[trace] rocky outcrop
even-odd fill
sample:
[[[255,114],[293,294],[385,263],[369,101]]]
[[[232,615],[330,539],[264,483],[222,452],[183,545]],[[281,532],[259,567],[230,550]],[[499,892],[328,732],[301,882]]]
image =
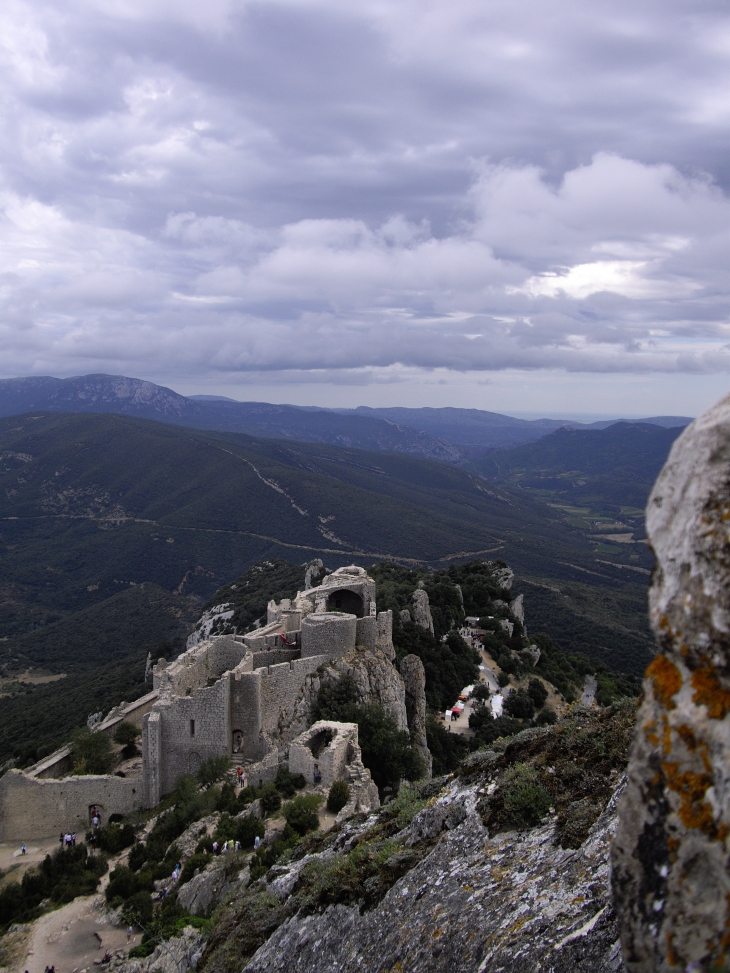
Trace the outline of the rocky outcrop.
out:
[[[523,634],[526,635],[527,633],[525,622],[524,603],[524,595],[520,594],[510,603],[509,608],[513,615],[521,624],[523,628]]]
[[[428,595],[425,590],[421,588],[417,588],[413,594],[413,621],[421,627],[428,630],[433,634],[434,630],[433,620],[431,614]]]
[[[485,973],[615,973],[623,970],[618,928],[609,893],[609,847],[615,828],[635,710],[626,704],[613,710],[577,711],[552,728],[531,728],[468,756],[458,773],[403,790],[374,815],[346,820],[330,832],[308,835],[293,853],[216,909],[216,923],[199,968],[202,973],[226,973],[234,956],[239,967],[257,973],[360,973],[365,970],[405,973],[438,973],[453,969]]]
[[[421,659],[413,654],[409,654],[400,662],[400,674],[404,684],[405,694],[405,701],[408,725],[415,748],[424,761],[430,778],[432,770],[432,757],[427,744],[426,731],[425,671]]]
[[[505,973],[618,973],[622,968],[617,926],[608,895],[608,849],[616,822],[616,799],[612,800],[580,849],[567,851],[555,845],[552,821],[523,835],[508,831],[490,838],[477,811],[479,787],[452,784],[434,805],[421,812],[407,830],[413,855],[420,844],[437,841],[436,848],[396,882],[376,907],[363,913],[358,905],[337,904],[316,915],[297,914],[284,923],[255,954],[246,968],[251,973],[294,971],[313,973],[358,973],[362,970],[398,970],[407,973],[441,973],[449,969],[480,971],[501,970]],[[273,881],[283,900],[294,890],[302,872],[312,861],[294,865],[295,875],[279,874]],[[408,850],[393,855],[391,868],[403,867]],[[353,840],[343,833],[340,844]]]
[[[358,650],[345,656],[333,660],[306,679],[291,718],[282,715],[279,730],[281,738],[289,740],[309,727],[311,723],[311,710],[323,682],[330,682],[350,675],[356,687],[358,704],[378,704],[396,720],[399,729],[406,730],[408,725],[403,681],[391,661],[393,652],[392,642],[384,649],[377,648],[373,651]]]
[[[224,856],[215,860],[196,874],[177,891],[177,902],[192,915],[205,917],[209,916],[217,904],[230,892],[248,884],[250,874],[247,867],[232,876],[227,875],[228,862]]]
[[[730,398],[726,398],[695,422],[677,440],[648,501],[646,527],[657,561],[650,594],[650,616],[660,652],[647,670],[629,770],[629,782],[620,810],[620,824],[612,851],[614,896],[621,923],[623,950],[627,968],[633,972],[724,969],[730,956],[730,872],[727,865],[730,842],[730,557]]]
[[[201,932],[187,925],[180,935],[172,938],[157,946],[150,956],[144,959],[134,960],[128,960],[119,967],[120,973],[186,973],[190,970],[195,970],[204,948],[205,940]]]

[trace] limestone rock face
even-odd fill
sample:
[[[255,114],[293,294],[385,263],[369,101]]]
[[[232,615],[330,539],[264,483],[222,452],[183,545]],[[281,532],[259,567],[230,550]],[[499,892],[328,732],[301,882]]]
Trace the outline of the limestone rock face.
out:
[[[526,631],[524,607],[524,595],[521,594],[510,603],[510,609],[515,618],[519,620],[523,627],[524,634],[526,635]]]
[[[418,588],[413,595],[413,621],[421,627],[428,630],[433,634],[434,630],[433,621],[431,614],[428,596],[425,590]]]
[[[616,802],[613,798],[579,850],[566,850],[556,846],[551,822],[526,833],[506,832],[490,838],[477,811],[477,785],[463,787],[455,783],[414,819],[408,829],[407,849],[417,849],[422,842],[437,842],[431,852],[394,884],[375,908],[363,911],[357,906],[333,905],[313,915],[293,914],[257,951],[245,969],[257,973],[359,973],[363,970],[401,970],[405,973],[442,973],[446,970],[523,973],[621,973],[623,968],[615,919],[608,895],[608,849],[616,822]],[[281,884],[285,898],[307,860],[287,866],[293,875],[277,877],[267,889],[275,893]],[[348,847],[359,833],[344,831],[338,841]],[[318,856],[329,861],[334,849]]]
[[[391,661],[392,641],[389,646],[373,651],[356,651],[340,658],[334,659],[318,674],[313,674],[306,679],[294,710],[293,717],[287,720],[283,716],[279,727],[280,739],[289,741],[309,727],[311,723],[311,710],[323,681],[332,681],[348,675],[354,679],[359,704],[378,704],[395,719],[400,730],[408,729],[404,682]]]
[[[215,860],[186,883],[178,891],[178,901],[190,914],[205,917],[209,916],[219,901],[231,890],[238,887],[242,883],[244,887],[248,883],[249,873],[246,869],[232,880],[226,876],[225,871],[226,861],[224,857]]]
[[[401,625],[404,625],[411,622],[411,614],[408,609],[404,609],[399,612],[399,618]]]
[[[629,783],[620,810],[620,823],[612,850],[614,898],[620,921],[624,961],[632,973],[720,968],[730,956],[730,872],[727,865],[730,848],[730,517],[730,398],[725,398],[684,431],[675,444],[648,502],[646,527],[658,561],[650,593],[650,616],[660,652],[647,670],[629,769]]]
[[[400,674],[404,684],[408,727],[414,739],[414,746],[426,764],[428,774],[430,778],[432,770],[432,759],[426,738],[426,716],[425,673],[422,661],[419,657],[413,654],[409,654],[400,663]]]

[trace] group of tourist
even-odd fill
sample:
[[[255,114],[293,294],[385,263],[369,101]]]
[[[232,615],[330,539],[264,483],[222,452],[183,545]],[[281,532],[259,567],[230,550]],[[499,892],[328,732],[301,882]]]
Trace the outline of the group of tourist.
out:
[[[239,852],[241,848],[240,841],[231,839],[224,842],[220,847],[217,841],[213,841],[212,846],[212,850],[214,854],[232,852]]]
[[[61,832],[59,840],[63,848],[68,848],[76,845],[76,833],[71,833],[69,832],[65,833]]]

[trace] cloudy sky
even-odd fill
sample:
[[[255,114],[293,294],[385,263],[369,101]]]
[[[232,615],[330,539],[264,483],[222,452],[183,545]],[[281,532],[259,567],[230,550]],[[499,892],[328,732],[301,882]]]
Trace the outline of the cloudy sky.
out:
[[[321,405],[450,405],[539,414],[695,414],[730,389],[730,139],[730,9],[717,0],[268,0],[4,0],[0,11],[0,375],[114,373],[146,378],[182,391]]]

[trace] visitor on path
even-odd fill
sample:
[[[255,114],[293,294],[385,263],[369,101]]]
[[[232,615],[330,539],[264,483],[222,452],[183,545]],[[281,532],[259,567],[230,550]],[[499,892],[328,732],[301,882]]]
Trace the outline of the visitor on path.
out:
[[[234,849],[233,849],[235,853],[239,852],[241,847],[240,842],[239,840],[236,840],[234,844]]]
[[[127,927],[127,942],[129,943],[132,941],[133,937],[133,929],[131,925]]]
[[[313,776],[315,785],[321,783],[322,777],[320,769],[317,763],[314,766],[314,772]]]
[[[212,850],[214,854],[218,854],[218,844],[215,840],[212,844]]]
[[[254,850],[258,850],[259,849],[261,844],[261,840],[258,834],[255,838],[254,845]]]
[[[26,855],[27,851],[26,844],[27,843],[23,842],[21,844],[21,855]]]
[[[71,838],[71,845],[74,846],[76,845],[76,833],[72,833]]]

